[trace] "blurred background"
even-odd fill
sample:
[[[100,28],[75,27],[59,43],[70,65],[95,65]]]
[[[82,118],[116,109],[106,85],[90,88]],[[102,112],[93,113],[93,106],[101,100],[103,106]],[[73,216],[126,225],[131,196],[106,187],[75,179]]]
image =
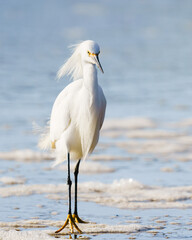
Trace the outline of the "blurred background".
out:
[[[159,1],[153,0],[129,1],[125,0],[119,1],[104,0],[92,1],[81,1],[45,0],[37,1],[21,0],[17,1],[13,0],[6,1],[0,0],[0,76],[1,80],[0,97],[0,132],[1,138],[0,151],[7,151],[13,149],[27,148],[36,149],[37,137],[32,135],[32,125],[33,121],[43,126],[49,118],[53,102],[60,91],[69,83],[69,79],[55,80],[56,73],[59,68],[70,55],[70,51],[67,47],[80,41],[90,39],[94,40],[99,43],[101,50],[100,58],[105,74],[99,73],[99,81],[105,93],[108,102],[106,118],[145,116],[160,121],[176,121],[191,117],[192,107],[191,95],[192,55],[192,4],[191,0]]]

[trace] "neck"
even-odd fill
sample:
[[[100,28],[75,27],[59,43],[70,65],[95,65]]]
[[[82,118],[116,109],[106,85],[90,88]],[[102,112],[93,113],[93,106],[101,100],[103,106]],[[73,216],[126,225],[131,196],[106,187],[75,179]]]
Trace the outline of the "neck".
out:
[[[92,64],[88,63],[86,63],[85,65],[84,63],[83,70],[83,75],[84,85],[91,93],[95,93],[95,90],[96,92],[98,86],[97,71],[96,66]]]

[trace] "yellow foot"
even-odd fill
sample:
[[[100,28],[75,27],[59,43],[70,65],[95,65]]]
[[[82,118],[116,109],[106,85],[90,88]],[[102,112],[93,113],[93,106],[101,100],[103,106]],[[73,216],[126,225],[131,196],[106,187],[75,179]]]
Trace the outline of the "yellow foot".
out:
[[[69,224],[70,225],[71,233],[73,233],[73,226],[74,226],[76,230],[80,233],[82,233],[82,232],[76,224],[74,219],[72,215],[70,214],[68,214],[67,218],[64,224],[60,229],[55,232],[55,233],[59,233],[61,231]]]
[[[89,223],[87,222],[82,220],[77,214],[73,214],[72,216],[75,222],[78,223]]]

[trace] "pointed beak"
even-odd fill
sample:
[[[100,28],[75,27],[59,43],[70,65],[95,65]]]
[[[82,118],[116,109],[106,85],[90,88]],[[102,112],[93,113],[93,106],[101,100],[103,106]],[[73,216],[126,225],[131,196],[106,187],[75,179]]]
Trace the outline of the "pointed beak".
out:
[[[103,74],[104,72],[99,60],[98,54],[95,54],[94,53],[93,58],[95,62],[95,63],[99,69],[100,69]]]

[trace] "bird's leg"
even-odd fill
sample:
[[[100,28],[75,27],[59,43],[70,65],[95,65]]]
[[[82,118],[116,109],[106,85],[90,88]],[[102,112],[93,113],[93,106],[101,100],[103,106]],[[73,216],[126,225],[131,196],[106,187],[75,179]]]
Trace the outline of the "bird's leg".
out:
[[[78,181],[79,167],[81,159],[80,158],[76,165],[74,173],[75,185],[75,197],[74,210],[73,217],[75,221],[75,222],[80,223],[88,223],[84,221],[78,216],[77,205],[77,195]]]
[[[75,196],[74,211],[74,215],[77,215],[77,189],[78,179],[79,167],[81,159],[80,158],[76,165],[74,173],[75,187]]]
[[[69,224],[70,226],[71,232],[73,232],[73,226],[74,226],[76,230],[80,233],[82,233],[82,232],[78,227],[75,222],[75,221],[72,216],[71,211],[71,188],[72,182],[70,176],[70,155],[68,152],[68,174],[67,183],[69,187],[69,206],[68,215],[66,220],[64,224],[60,229],[55,232],[55,233],[59,233],[61,231]]]

